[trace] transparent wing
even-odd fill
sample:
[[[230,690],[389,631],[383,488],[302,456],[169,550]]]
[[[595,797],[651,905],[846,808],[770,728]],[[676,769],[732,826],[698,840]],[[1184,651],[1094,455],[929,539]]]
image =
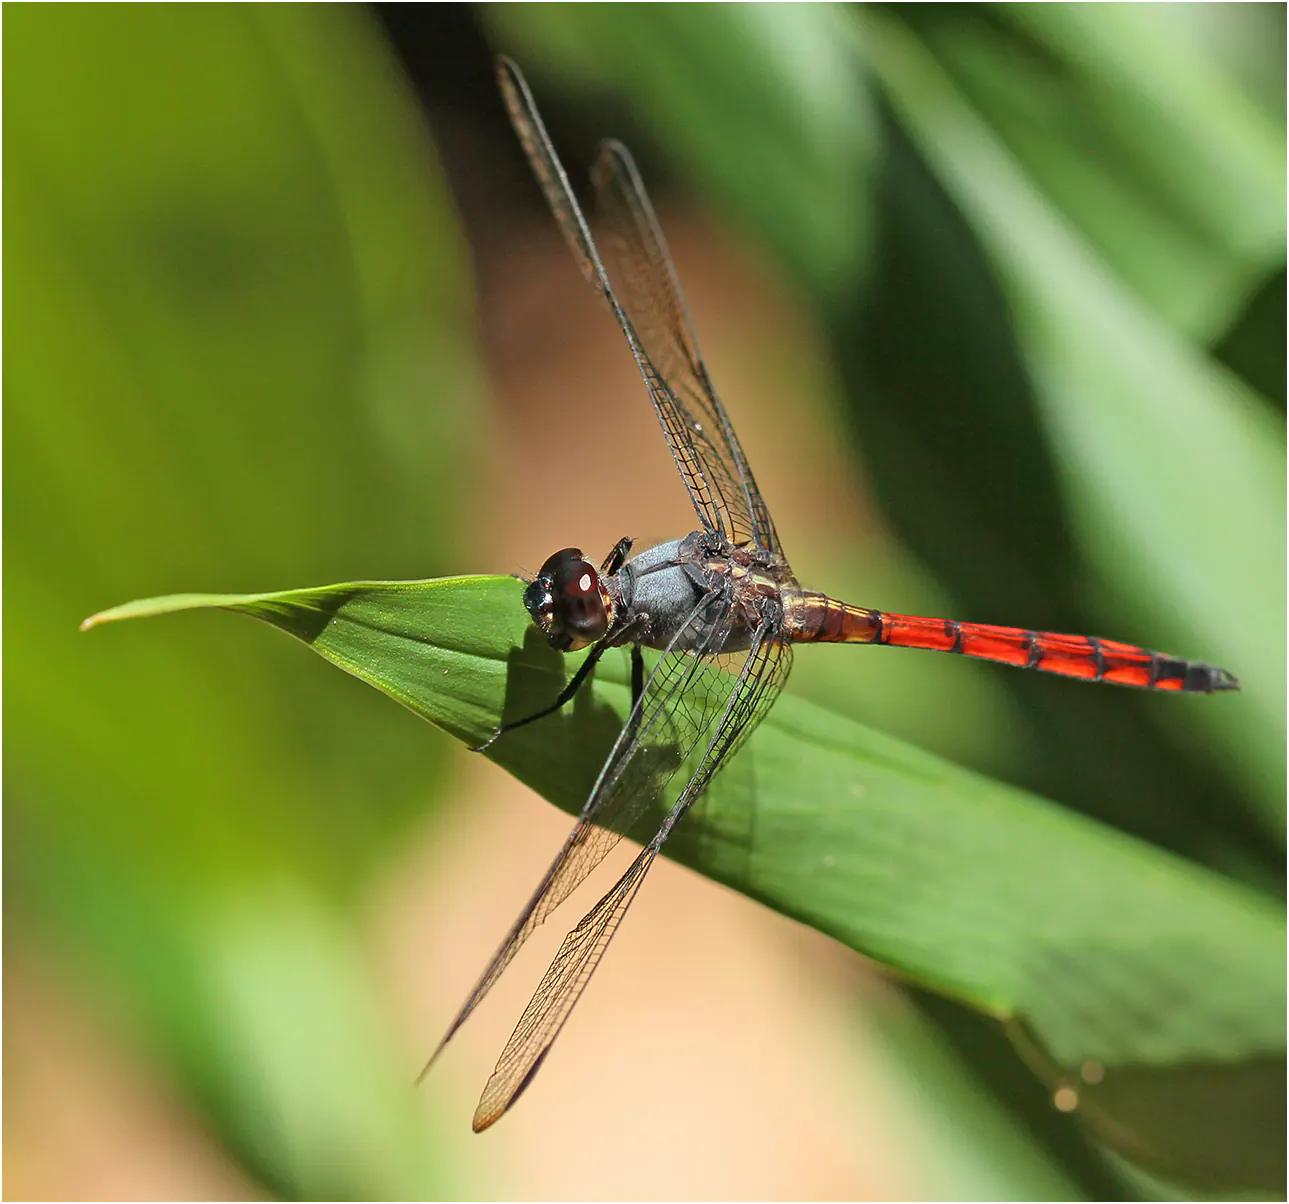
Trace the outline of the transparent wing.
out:
[[[708,653],[722,646],[729,632],[729,615],[706,628],[696,654],[668,649],[660,658],[646,682],[642,694],[616,742],[568,839],[421,1072],[423,1078],[449,1041],[489,991],[533,931],[596,868],[629,829],[660,799],[663,790],[725,708],[734,681]],[[703,598],[671,643],[677,647],[694,639],[693,630],[702,630],[715,595]]]
[[[686,783],[654,837],[619,880],[567,936],[514,1031],[484,1089],[473,1120],[474,1131],[480,1131],[498,1120],[532,1081],[589,980],[669,833],[692,803],[699,797],[716,771],[744,741],[776,699],[791,666],[791,647],[776,641],[764,628],[745,657],[736,680],[725,673],[724,703],[700,763]],[[704,670],[720,672],[713,661]]]
[[[657,403],[665,414],[664,427],[674,425],[688,431],[715,507],[735,544],[750,540],[784,559],[777,534],[734,430],[719,399],[703,361],[667,245],[630,152],[615,139],[602,142],[592,174],[603,242],[616,295],[652,365],[667,386],[668,396]]]
[[[633,285],[625,308],[617,296],[522,74],[510,60],[500,57],[497,66],[499,84],[510,118],[550,207],[585,278],[601,293],[623,330],[650,395],[674,459],[704,528],[738,543],[753,540],[778,553],[777,538],[728,421],[703,368],[653,214],[628,155],[621,147],[606,151],[610,160],[600,198],[620,232],[614,239],[636,249],[625,256],[642,288],[661,291],[647,303]],[[658,334],[655,314],[674,314],[681,347],[693,353],[677,357],[668,349],[675,339]],[[674,369],[687,400],[679,400],[668,383]],[[633,325],[638,317],[645,322],[651,347]],[[670,369],[652,359],[655,349]]]

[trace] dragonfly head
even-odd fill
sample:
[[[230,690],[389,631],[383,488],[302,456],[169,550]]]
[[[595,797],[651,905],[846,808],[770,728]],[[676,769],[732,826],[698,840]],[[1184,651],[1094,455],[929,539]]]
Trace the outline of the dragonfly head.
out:
[[[525,590],[524,603],[533,620],[552,647],[561,652],[578,650],[601,639],[609,631],[612,603],[595,567],[585,560],[580,549],[566,548],[549,557],[536,577]]]

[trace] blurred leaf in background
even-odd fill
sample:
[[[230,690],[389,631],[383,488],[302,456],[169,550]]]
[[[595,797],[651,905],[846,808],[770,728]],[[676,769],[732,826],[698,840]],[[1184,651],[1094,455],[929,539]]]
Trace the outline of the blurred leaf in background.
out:
[[[1112,206],[1041,192],[1041,173],[1027,173],[924,47],[898,23],[875,24],[871,34],[894,107],[938,184],[923,175],[923,191],[941,189],[961,214],[957,261],[993,262],[995,321],[970,358],[960,357],[957,391],[898,389],[910,429],[943,433],[950,402],[972,414],[975,447],[1005,447],[1007,403],[1035,425],[1032,454],[1012,457],[1019,464],[1047,463],[1065,522],[1049,513],[1046,529],[1033,523],[1023,479],[998,462],[970,496],[986,500],[992,513],[956,514],[958,524],[985,533],[1004,556],[1039,577],[1038,609],[1060,614],[1058,625],[1105,630],[1111,622],[1154,633],[1154,642],[1189,647],[1218,662],[1247,666],[1238,705],[1181,715],[1133,705],[1099,711],[1099,724],[1078,697],[1060,711],[1046,710],[1028,682],[1016,684],[1034,720],[1037,753],[1048,749],[1052,765],[1083,736],[1078,760],[1097,799],[1074,800],[1115,822],[1230,869],[1260,855],[1265,834],[1282,834],[1283,692],[1273,669],[1283,611],[1283,430],[1268,402],[1211,361],[1203,341],[1183,339],[1175,317],[1147,306],[1107,252],[1061,220],[1064,211],[1091,209],[1089,224],[1106,224]],[[1167,206],[1205,210],[1189,232],[1194,242],[1217,244],[1218,213],[1232,245],[1208,254],[1242,304],[1283,261],[1283,192],[1274,124],[1250,105],[1214,106],[1209,127],[1173,106],[1144,62],[1129,101],[1121,100],[1124,46],[1151,51],[1170,31],[1162,15],[1121,30],[1117,7],[1104,17],[1058,6],[1042,32],[1061,46],[1068,86],[1091,95],[1069,111],[1094,114],[1113,104],[1119,141],[1158,142],[1158,123],[1174,131],[1172,155],[1195,159],[1190,140],[1221,160],[1202,172],[1203,189],[1150,180],[1162,260],[1178,263]],[[900,522],[919,523],[918,545],[945,561],[952,555],[949,514],[920,503],[916,457],[902,461]],[[1007,566],[958,556],[953,586],[974,607],[999,594]],[[992,79],[1051,50],[1002,28]],[[1158,750],[1157,787],[1131,789],[1128,764],[1155,745],[1153,725],[1169,742]],[[1095,149],[1095,128],[1065,140],[1077,164],[1092,161],[1102,173],[1118,159]],[[1013,388],[965,390],[987,384],[991,365],[1012,360]],[[1191,285],[1211,309],[1218,289],[1212,266]],[[955,475],[973,458],[929,436]],[[957,46],[957,22],[948,18],[932,29]],[[970,27],[964,40],[978,49],[995,43]],[[1037,99],[1026,110],[1027,129],[1042,126]],[[1147,244],[1142,234],[1115,228],[1138,251]],[[888,279],[916,277],[906,257]],[[1087,42],[1110,47],[1089,66]],[[1198,326],[1224,332],[1212,311]],[[1240,312],[1232,302],[1223,316],[1229,326]],[[1175,304],[1182,287],[1161,285]],[[870,400],[860,417],[884,408]],[[898,248],[912,243],[899,226]],[[1195,735],[1209,735],[1199,756]],[[1178,771],[1190,761],[1191,784]],[[1148,156],[1125,150],[1141,166]],[[971,405],[985,394],[995,405]]]
[[[467,272],[433,154],[387,50],[363,10],[338,6],[90,6],[6,12],[6,689],[6,911],[10,953],[41,962],[45,932],[94,963],[127,1026],[202,1103],[218,1134],[264,1191],[307,1199],[452,1194],[450,1169],[439,1165],[362,966],[347,904],[384,850],[434,801],[445,746],[354,683],[323,670],[303,689],[297,658],[242,631],[89,641],[75,632],[82,615],[124,596],[197,584],[251,587],[376,572],[415,575],[448,567],[461,550],[451,505],[472,457],[472,411],[480,395]]]

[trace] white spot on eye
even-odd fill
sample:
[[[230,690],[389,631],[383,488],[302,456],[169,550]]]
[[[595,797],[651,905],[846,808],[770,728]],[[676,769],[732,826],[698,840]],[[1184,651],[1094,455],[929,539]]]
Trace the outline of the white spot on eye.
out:
[[[701,433],[703,429],[701,422],[694,422],[693,427],[695,432]]]
[[[591,587],[591,578],[589,574],[583,574],[578,583],[579,589],[585,592],[589,591]]]

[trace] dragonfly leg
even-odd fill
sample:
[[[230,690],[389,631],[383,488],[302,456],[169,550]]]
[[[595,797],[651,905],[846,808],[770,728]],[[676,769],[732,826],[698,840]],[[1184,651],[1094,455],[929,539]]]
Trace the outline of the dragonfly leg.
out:
[[[631,644],[631,710],[627,725],[625,738],[629,741],[635,739],[635,730],[639,723],[637,705],[644,691],[645,675],[645,665],[640,644]]]
[[[631,537],[623,537],[615,545],[602,565],[600,571],[601,576],[616,574],[625,562],[626,558],[629,553],[634,541]]]
[[[576,694],[610,643],[606,640],[601,640],[592,649],[576,672],[552,704],[536,712],[518,720],[501,724],[486,741],[471,750],[476,752],[485,751],[503,734],[543,718],[563,708]]]
[[[640,613],[594,645],[584,661],[554,701],[548,706],[521,719],[501,724],[486,741],[471,750],[477,752],[483,752],[503,734],[550,715],[563,708],[577,693],[607,648],[630,641],[633,635],[641,632],[648,624],[648,616]],[[644,664],[639,645],[632,642],[632,710],[644,689]],[[607,564],[619,555],[624,558],[631,545],[631,539],[622,539],[616,546]]]
[[[638,703],[644,689],[645,669],[641,646],[633,643],[631,650],[631,659],[632,679],[631,683],[632,695],[632,706],[633,710]]]

